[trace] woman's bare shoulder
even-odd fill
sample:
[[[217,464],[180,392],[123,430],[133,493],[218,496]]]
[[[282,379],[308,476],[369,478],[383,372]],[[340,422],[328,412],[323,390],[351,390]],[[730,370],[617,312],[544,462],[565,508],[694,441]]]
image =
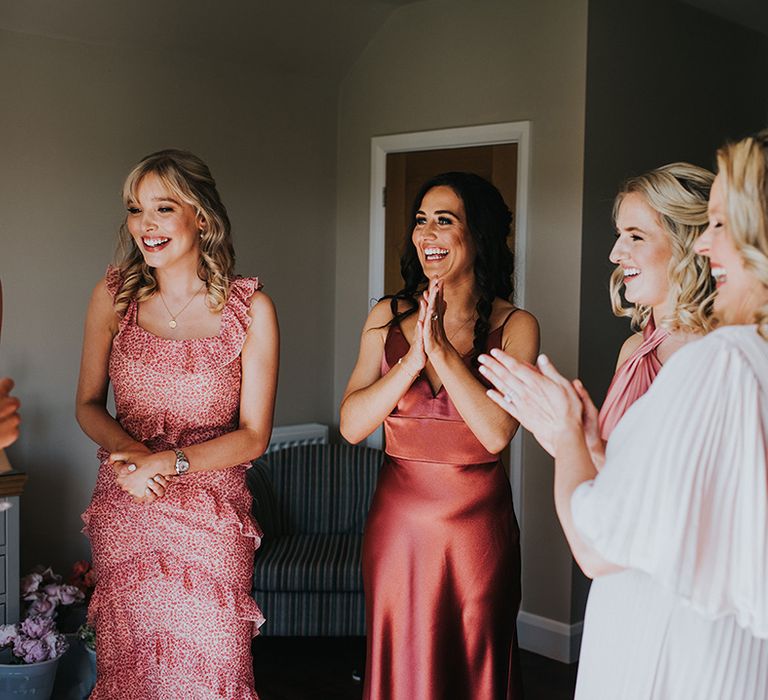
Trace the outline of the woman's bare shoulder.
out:
[[[504,325],[505,335],[510,328],[517,332],[535,329],[538,333],[538,323],[535,317],[529,312],[503,299],[497,299],[494,303],[490,325],[492,329]]]

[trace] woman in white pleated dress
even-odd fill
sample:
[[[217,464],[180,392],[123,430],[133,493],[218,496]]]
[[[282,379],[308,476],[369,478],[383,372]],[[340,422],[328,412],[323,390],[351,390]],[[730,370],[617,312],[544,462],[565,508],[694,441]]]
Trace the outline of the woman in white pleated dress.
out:
[[[483,360],[486,374],[498,388],[491,397],[521,422],[555,458],[555,507],[575,558],[593,582],[587,608],[576,692],[577,700],[766,700],[768,694],[768,326],[768,130],[723,148],[718,154],[719,173],[711,190],[708,227],[696,244],[697,252],[708,256],[718,290],[714,309],[718,330],[678,351],[664,366],[649,391],[629,409],[610,436],[604,468],[597,474],[588,451],[582,421],[583,405],[573,387],[543,355],[534,369],[497,352]]]

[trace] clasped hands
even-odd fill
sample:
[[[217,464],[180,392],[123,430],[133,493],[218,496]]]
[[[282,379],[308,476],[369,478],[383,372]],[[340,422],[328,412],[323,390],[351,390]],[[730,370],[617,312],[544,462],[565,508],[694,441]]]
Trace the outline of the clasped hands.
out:
[[[598,470],[604,461],[604,445],[598,431],[598,411],[580,380],[569,381],[559,373],[550,360],[544,354],[538,357],[536,366],[516,360],[501,350],[493,349],[489,355],[480,355],[480,372],[496,387],[487,392],[491,399],[530,432],[551,456],[558,457],[559,445],[564,444],[577,430],[582,433],[593,462]]]
[[[444,318],[446,306],[443,295],[444,291],[442,279],[433,278],[418,300],[419,308],[414,339],[407,354],[402,358],[407,370],[414,377],[424,369],[428,360],[434,361],[438,357],[456,351],[447,337],[444,326]]]
[[[117,484],[137,502],[149,504],[164,496],[172,480],[176,478],[175,469],[176,456],[174,452],[170,450],[154,453],[143,445],[139,444],[129,449],[111,453],[108,460],[114,471]]]

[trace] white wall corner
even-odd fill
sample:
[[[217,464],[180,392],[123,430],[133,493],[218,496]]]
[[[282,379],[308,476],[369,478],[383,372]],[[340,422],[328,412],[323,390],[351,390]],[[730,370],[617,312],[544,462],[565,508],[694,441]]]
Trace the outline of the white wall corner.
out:
[[[518,640],[520,648],[565,663],[573,663],[578,660],[580,649],[583,625],[582,621],[570,625],[524,611],[520,611],[517,622]]]

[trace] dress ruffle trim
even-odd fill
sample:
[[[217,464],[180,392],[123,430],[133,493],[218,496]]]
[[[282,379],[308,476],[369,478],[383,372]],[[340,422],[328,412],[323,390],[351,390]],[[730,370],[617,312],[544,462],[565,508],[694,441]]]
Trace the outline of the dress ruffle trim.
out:
[[[181,587],[198,601],[204,600],[213,601],[218,608],[232,611],[238,619],[250,621],[252,637],[258,636],[260,627],[266,621],[262,612],[253,598],[249,595],[237,590],[232,584],[219,581],[203,568],[195,566],[169,553],[156,552],[155,556],[133,559],[122,562],[118,569],[108,573],[101,574],[88,608],[88,620],[90,624],[95,624],[105,596],[108,601],[115,602],[110,594],[117,590],[123,595],[129,595],[132,588],[139,587],[149,581],[162,579],[181,582]],[[120,582],[114,583],[110,580],[117,576]]]
[[[225,533],[236,527],[241,536],[254,539],[256,550],[260,547],[263,533],[249,512],[241,512],[230,501],[222,497],[215,489],[195,485],[194,489],[190,488],[178,493],[170,508],[172,516],[179,522],[186,518],[190,518],[192,526],[199,526],[199,513],[215,514],[215,520],[211,529],[216,532]]]
[[[258,700],[258,696],[252,685],[228,678],[229,673],[221,673],[215,688],[210,685],[202,687],[190,679],[203,678],[202,671],[209,666],[202,660],[198,662],[187,662],[177,666],[189,681],[183,681],[185,687],[180,687],[181,681],[175,680],[169,694],[158,696],[154,694],[163,689],[153,685],[153,697],[181,697],[185,700]],[[97,678],[97,683],[92,693],[88,696],[89,700],[137,700],[136,689],[131,683],[121,683],[119,679],[108,683]],[[134,680],[131,676],[130,681]]]
[[[121,332],[114,338],[113,347],[119,354],[150,367],[159,374],[190,374],[210,372],[211,368],[226,366],[239,357],[251,320],[249,313],[252,296],[263,287],[257,278],[238,277],[231,281],[228,300],[222,311],[219,335],[206,337],[179,340],[158,337],[136,324],[137,305],[134,301],[129,307],[121,325]],[[107,276],[107,285],[114,284],[115,268],[109,268]],[[120,277],[117,271],[118,287]]]
[[[263,532],[249,512],[238,508],[216,490],[202,484],[196,485],[192,488],[186,488],[166,497],[166,502],[161,504],[163,514],[179,525],[186,524],[195,529],[201,528],[200,513],[212,514],[216,517],[206,524],[205,529],[213,532],[226,534],[235,528],[239,535],[254,540],[254,548],[258,549],[261,544]],[[88,536],[91,522],[91,505],[80,515],[84,525],[82,532]],[[188,480],[199,475],[193,474],[184,478]]]

